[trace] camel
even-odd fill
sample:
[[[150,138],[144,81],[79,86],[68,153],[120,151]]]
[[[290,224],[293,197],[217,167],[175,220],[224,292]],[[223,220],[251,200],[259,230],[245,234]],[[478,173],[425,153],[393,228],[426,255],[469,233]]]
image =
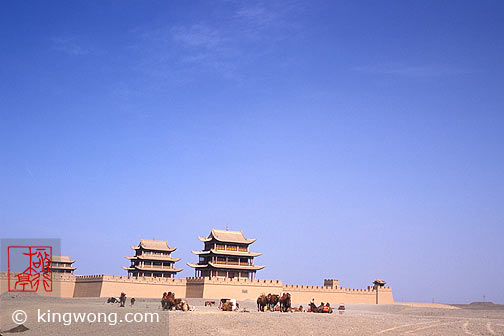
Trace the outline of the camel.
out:
[[[267,299],[267,304],[268,310],[273,311],[275,311],[275,308],[279,301],[279,295],[273,294],[268,294]]]
[[[264,309],[267,305],[268,304],[268,300],[265,294],[262,294],[258,297],[257,302],[258,311],[264,311]]]
[[[187,311],[189,310],[189,306],[187,302],[179,298],[177,300],[175,297],[175,293],[170,292],[166,293],[166,291],[163,295],[161,302],[162,308],[162,310],[178,310]]]
[[[130,305],[133,306],[135,304],[136,300],[135,298],[131,298],[130,301]]]
[[[114,297],[110,297],[107,299],[107,303],[115,303],[120,301]]]
[[[310,312],[317,313],[318,313],[318,307],[312,302],[309,304]]]
[[[282,312],[286,312],[290,311],[291,305],[291,295],[288,293],[284,293],[280,299],[279,301],[280,303],[280,311]]]
[[[169,304],[168,301],[168,294],[165,292],[164,292],[161,300],[161,304],[162,310],[167,310],[169,308],[168,305]]]
[[[292,311],[295,312],[303,312],[303,306],[301,305],[300,304],[299,308],[295,307],[292,308]]]
[[[224,311],[231,311],[233,310],[233,306],[232,302],[228,302],[230,301],[222,303],[221,308]]]
[[[172,310],[178,310],[187,311],[189,310],[189,306],[187,302],[188,301],[183,300],[179,298],[174,300],[174,303],[172,307]]]
[[[219,309],[220,309],[224,311],[231,311],[238,310],[239,306],[238,301],[237,303],[235,299],[228,299],[224,298],[220,300]]]
[[[124,307],[125,305],[126,300],[127,298],[125,293],[123,292],[122,292],[119,299],[120,305],[120,307]]]

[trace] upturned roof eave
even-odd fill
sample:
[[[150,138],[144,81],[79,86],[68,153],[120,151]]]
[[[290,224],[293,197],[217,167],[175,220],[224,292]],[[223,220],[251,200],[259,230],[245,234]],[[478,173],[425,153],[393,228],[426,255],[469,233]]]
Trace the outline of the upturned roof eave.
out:
[[[187,265],[193,268],[203,268],[208,267],[208,264],[203,265],[199,264],[187,263]]]
[[[192,251],[193,254],[198,255],[207,255],[207,254],[224,255],[239,256],[246,257],[257,257],[263,254],[262,253],[252,252],[249,252],[251,251],[245,252],[238,251],[220,250],[212,249],[210,250]]]
[[[253,266],[245,265],[239,265],[219,264],[215,264],[211,262],[210,262],[207,264],[214,268],[232,269],[251,270],[260,270],[264,268],[266,266],[261,266],[251,265]]]
[[[169,269],[165,268],[161,268],[143,267],[135,266],[132,268],[136,270],[147,271],[152,271],[167,272],[174,273],[182,271],[184,269],[178,268],[173,268]]]
[[[149,240],[141,239],[139,244],[135,246],[131,246],[131,247],[133,250],[137,250],[141,248],[145,250],[160,251],[173,252],[178,248],[168,246],[168,245],[167,241],[154,241],[154,240],[151,242],[162,242],[166,244],[166,246],[164,246],[161,248],[145,246],[144,244],[148,244]]]
[[[245,238],[242,232],[240,230],[239,233],[240,233],[242,238],[240,239],[224,239],[217,237],[220,235],[215,231],[220,231],[224,234],[227,232],[234,232],[238,233],[239,232],[237,231],[231,231],[217,230],[213,228],[212,229],[208,237],[203,237],[199,236],[198,239],[203,242],[209,242],[213,240],[220,242],[226,243],[230,243],[243,244],[249,245],[256,241],[256,239],[249,239]]]

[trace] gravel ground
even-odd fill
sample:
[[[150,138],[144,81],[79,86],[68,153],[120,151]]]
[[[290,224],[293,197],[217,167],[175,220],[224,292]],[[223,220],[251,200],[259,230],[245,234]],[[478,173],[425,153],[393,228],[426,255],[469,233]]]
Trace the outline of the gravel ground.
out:
[[[241,301],[239,312],[221,312],[215,307],[204,307],[204,299],[188,299],[190,305],[195,307],[195,311],[187,312],[161,312],[159,300],[147,299],[138,299],[134,306],[121,308],[116,304],[106,304],[103,298],[56,299],[31,295],[13,295],[5,293],[0,296],[0,330],[2,335],[11,335],[5,331],[17,326],[12,319],[13,312],[19,309],[25,311],[28,317],[24,325],[30,329],[16,335],[105,335],[109,336],[137,334],[154,335],[321,335],[488,335],[504,335],[504,309],[495,309],[495,307],[472,309],[447,307],[441,308],[424,304],[413,304],[375,305],[355,304],[346,306],[347,310],[342,315],[337,312],[332,314],[257,312],[254,301]],[[76,322],[66,323],[63,314],[61,322],[49,322],[48,314],[56,313],[102,313],[100,322]],[[158,313],[158,322],[125,323],[126,318],[150,318],[150,313]],[[47,322],[37,321],[38,314]],[[107,315],[107,322],[102,320]]]

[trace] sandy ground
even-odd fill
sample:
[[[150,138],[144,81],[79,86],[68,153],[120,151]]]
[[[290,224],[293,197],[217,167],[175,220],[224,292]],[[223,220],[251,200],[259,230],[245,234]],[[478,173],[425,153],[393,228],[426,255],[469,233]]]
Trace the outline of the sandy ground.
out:
[[[245,308],[250,312],[222,312],[213,307],[204,307],[204,299],[188,299],[189,303],[197,310],[190,312],[161,312],[159,300],[145,299],[138,299],[134,307],[119,308],[117,304],[106,304],[104,298],[63,299],[47,298],[30,295],[13,295],[5,293],[0,296],[0,327],[2,335],[12,335],[5,331],[17,326],[12,319],[13,312],[19,309],[24,310],[28,317],[24,325],[30,329],[16,335],[129,335],[133,334],[154,335],[338,335],[504,335],[504,309],[500,306],[479,307],[475,309],[439,305],[410,303],[389,305],[374,305],[354,304],[346,306],[347,310],[342,315],[337,312],[331,314],[262,312],[257,312],[253,301],[241,301],[241,309]],[[65,324],[65,317],[60,321],[48,322],[48,312],[53,313],[102,313],[102,318],[107,315],[107,321],[95,322],[73,322]],[[124,322],[129,312],[129,320],[135,316],[144,318],[144,314],[157,313],[160,321],[132,323]],[[38,321],[39,310],[43,320]],[[112,317],[117,315],[117,321]]]

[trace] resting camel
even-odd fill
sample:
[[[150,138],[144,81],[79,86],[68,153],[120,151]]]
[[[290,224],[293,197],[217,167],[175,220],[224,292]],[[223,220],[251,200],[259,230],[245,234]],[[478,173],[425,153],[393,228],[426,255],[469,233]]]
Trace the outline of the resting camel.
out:
[[[232,302],[229,301],[227,302],[222,303],[221,308],[224,311],[231,311],[233,310],[233,306]]]
[[[170,292],[166,293],[166,291],[163,295],[161,302],[163,311],[164,310],[178,310],[187,311],[189,310],[189,306],[187,302],[179,298],[177,300],[175,297],[175,293]]]
[[[280,303],[280,311],[282,312],[286,312],[290,311],[291,305],[291,295],[288,293],[284,293],[280,299],[279,301]]]
[[[136,299],[135,298],[131,298],[130,300],[130,304],[132,307],[135,303]]]
[[[258,297],[257,302],[258,311],[264,311],[264,309],[267,305],[268,304],[268,300],[265,294],[262,294]]]
[[[300,308],[294,307],[291,309],[295,312],[303,312],[303,306],[301,305],[298,307]]]
[[[239,308],[239,304],[235,299],[231,299],[223,298],[220,301],[219,308],[220,310],[225,311],[237,311]]]
[[[107,299],[107,303],[115,303],[120,301],[114,297],[110,297]]]

